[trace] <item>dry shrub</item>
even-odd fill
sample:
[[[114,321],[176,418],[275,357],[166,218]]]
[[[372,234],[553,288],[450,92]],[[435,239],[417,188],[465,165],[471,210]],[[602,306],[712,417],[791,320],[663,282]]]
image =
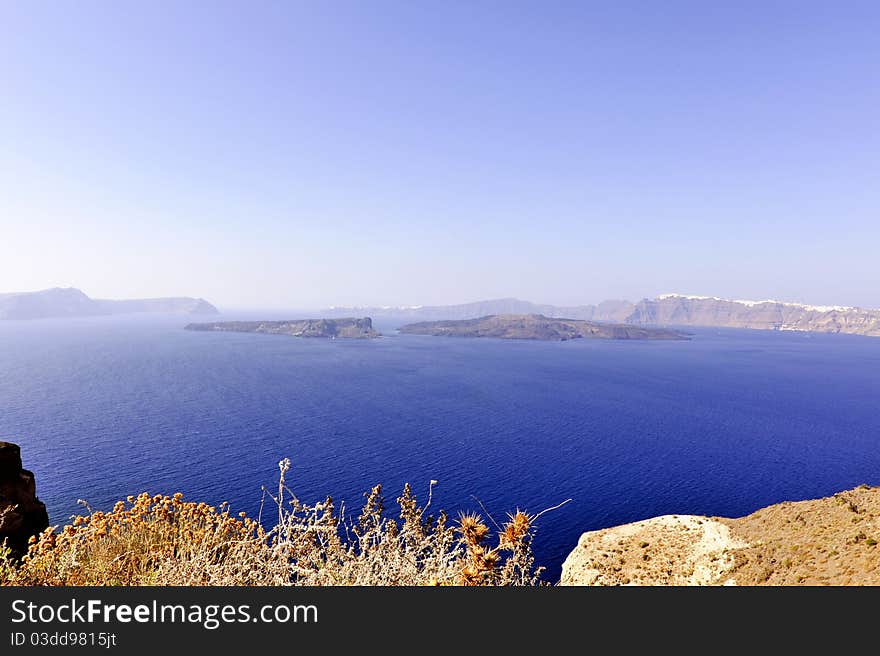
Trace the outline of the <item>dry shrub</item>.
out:
[[[35,539],[12,578],[12,583],[23,585],[234,585],[279,584],[284,582],[285,565],[266,544],[262,528],[254,521],[245,517],[233,518],[226,507],[217,508],[203,503],[185,502],[180,492],[173,497],[144,494],[117,503],[109,513],[99,511],[74,518],[73,523],[58,531],[52,526]]]
[[[536,516],[517,510],[498,529],[494,546],[489,546],[491,531],[478,514],[464,514],[452,523],[445,512],[428,515],[434,481],[430,484],[427,504],[420,506],[408,483],[398,499],[398,520],[387,516],[381,486],[371,489],[357,519],[348,519],[330,498],[310,506],[299,501],[285,483],[291,461],[280,461],[280,478],[276,494],[268,494],[277,509],[277,523],[270,531],[243,513],[232,517],[227,506],[218,507],[184,501],[180,492],[171,497],[143,495],[118,502],[110,513],[91,512],[59,530],[50,528],[32,542],[22,562],[14,564],[0,553],[0,583],[19,585],[539,585],[541,569],[535,567],[531,546]]]

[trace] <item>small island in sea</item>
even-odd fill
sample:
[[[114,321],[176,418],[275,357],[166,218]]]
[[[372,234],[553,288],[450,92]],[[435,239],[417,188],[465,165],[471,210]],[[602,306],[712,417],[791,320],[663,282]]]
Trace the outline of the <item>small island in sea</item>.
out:
[[[185,330],[202,331],[259,333],[312,338],[345,338],[364,339],[381,337],[381,334],[373,329],[371,317],[362,318],[312,319],[273,321],[231,321],[225,322],[191,323],[185,326]]]
[[[687,334],[669,329],[651,328],[620,324],[610,324],[571,319],[551,318],[538,314],[526,314],[522,315],[492,315],[474,319],[420,322],[406,325],[399,329],[399,333],[438,336],[465,337],[489,337],[505,339],[519,339],[553,341],[563,341],[575,339],[660,340],[686,340],[690,338]]]

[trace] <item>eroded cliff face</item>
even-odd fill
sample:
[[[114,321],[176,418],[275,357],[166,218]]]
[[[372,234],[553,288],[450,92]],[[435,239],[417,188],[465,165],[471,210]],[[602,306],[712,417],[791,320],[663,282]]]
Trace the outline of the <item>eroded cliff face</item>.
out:
[[[5,542],[16,557],[23,555],[27,548],[29,538],[38,534],[48,527],[49,520],[45,505],[37,498],[35,480],[33,473],[22,468],[20,448],[17,444],[0,441],[0,543]]]
[[[645,299],[638,303],[624,322],[640,325],[664,325],[721,327],[853,334],[871,336],[880,336],[880,311],[840,306],[814,306],[774,301],[742,301],[671,294],[654,299]]]

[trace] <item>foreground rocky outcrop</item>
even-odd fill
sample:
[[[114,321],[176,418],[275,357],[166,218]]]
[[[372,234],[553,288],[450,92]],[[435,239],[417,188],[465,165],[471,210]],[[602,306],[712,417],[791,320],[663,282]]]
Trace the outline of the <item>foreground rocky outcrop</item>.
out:
[[[745,517],[734,519],[688,515],[669,515],[582,534],[577,547],[569,555],[563,565],[560,585],[880,585],[880,487],[862,486],[821,499],[782,503],[767,507]]]
[[[381,333],[373,330],[372,321],[368,316],[363,318],[317,319],[278,321],[246,321],[199,323],[192,323],[185,326],[185,330],[202,331],[237,332],[272,334],[311,338],[353,338],[360,339],[380,337]]]
[[[45,506],[36,496],[35,480],[32,472],[23,469],[19,445],[7,442],[0,442],[0,545],[4,542],[12,551],[14,556],[21,556],[26,551],[29,538],[38,534],[48,527],[48,514]]]
[[[549,318],[538,314],[526,315],[496,315],[467,320],[424,322],[405,325],[399,329],[399,333],[439,336],[464,337],[489,337],[505,339],[520,339],[554,341],[562,341],[574,339],[660,340],[676,340],[689,339],[685,334],[670,330],[632,326],[619,324],[607,324],[568,319]]]

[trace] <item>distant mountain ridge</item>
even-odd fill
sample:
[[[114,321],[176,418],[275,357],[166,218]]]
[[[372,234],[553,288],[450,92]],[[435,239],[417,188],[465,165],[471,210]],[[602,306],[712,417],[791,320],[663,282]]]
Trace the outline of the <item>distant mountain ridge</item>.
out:
[[[565,306],[543,305],[512,298],[490,300],[458,305],[363,308],[331,308],[325,311],[330,316],[349,316],[354,313],[380,317],[426,321],[475,319],[491,315],[538,314],[546,317],[647,326],[697,326],[743,328],[767,330],[855,334],[869,336],[880,336],[880,310],[843,306],[819,306],[771,300],[760,301],[738,300],[679,294],[665,294],[653,299],[644,299],[636,303],[623,300],[608,300],[597,305]]]
[[[546,304],[538,304],[514,298],[504,298],[453,305],[439,306],[404,306],[330,307],[322,310],[322,315],[336,317],[356,315],[368,315],[372,317],[390,317],[398,319],[443,320],[465,320],[497,315],[543,315],[548,317],[615,322],[620,321],[619,317],[628,315],[636,305],[627,301],[609,300],[596,305],[568,306],[558,306]]]
[[[871,336],[880,336],[880,310],[874,310],[843,306],[817,306],[771,300],[759,301],[731,300],[714,297],[690,296],[678,294],[667,294],[652,300],[645,299],[637,304],[632,313],[625,321],[641,325],[670,325],[728,327],[770,330],[852,334]]]
[[[179,297],[121,300],[93,299],[77,288],[53,288],[34,292],[10,293],[0,294],[0,320],[24,320],[50,318],[79,317],[140,313],[209,314],[219,314],[217,308],[203,298]]]

